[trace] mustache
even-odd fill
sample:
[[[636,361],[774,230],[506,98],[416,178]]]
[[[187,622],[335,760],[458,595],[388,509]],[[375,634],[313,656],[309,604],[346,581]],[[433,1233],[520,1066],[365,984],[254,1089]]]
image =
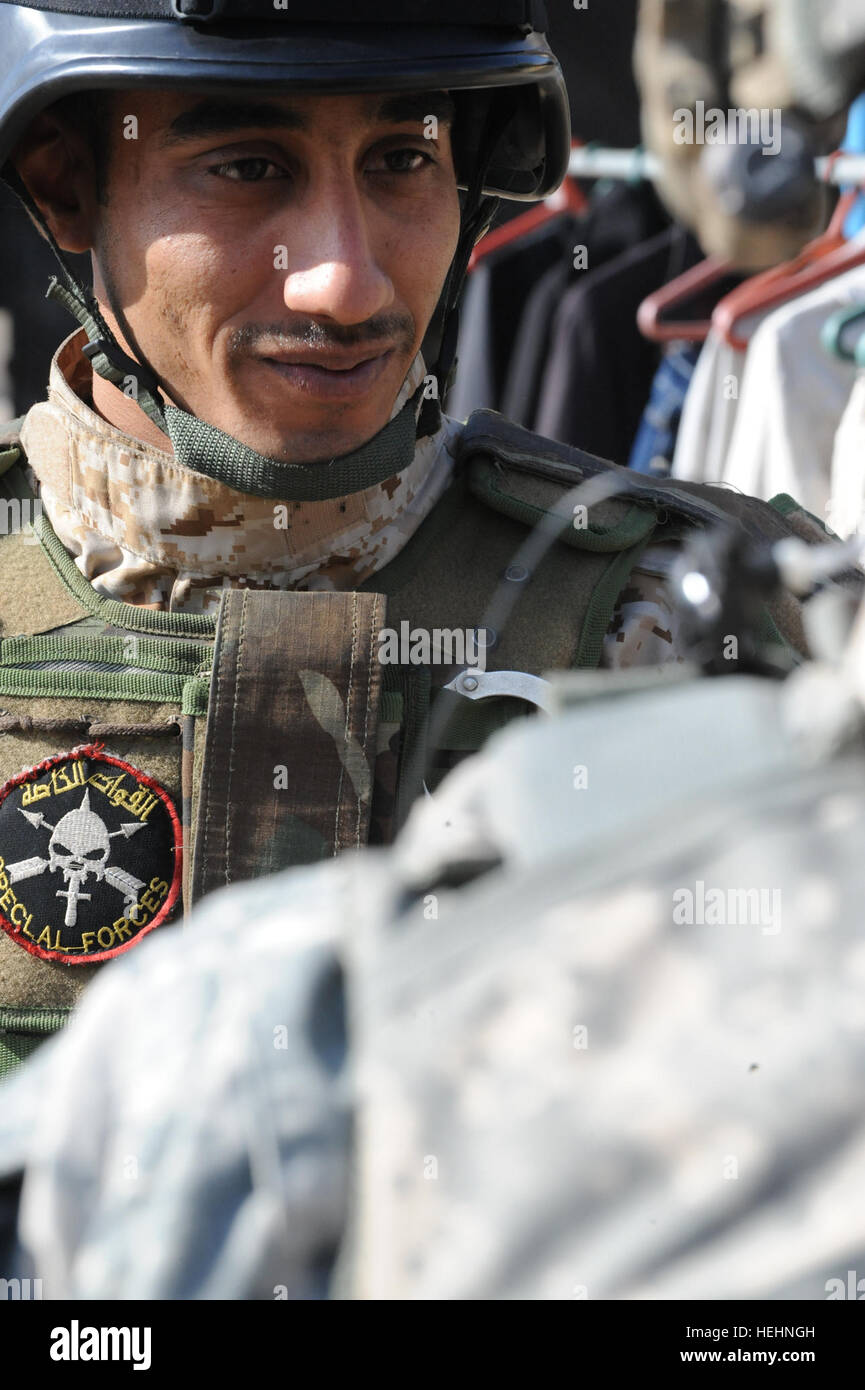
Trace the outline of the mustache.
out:
[[[259,355],[268,355],[260,351],[262,347],[291,352],[296,352],[305,348],[318,349],[356,347],[365,347],[384,340],[394,347],[406,350],[411,349],[415,336],[415,324],[411,315],[405,314],[378,315],[363,324],[355,325],[326,324],[309,318],[269,324],[250,323],[232,331],[227,344],[229,357],[241,356],[259,348]]]

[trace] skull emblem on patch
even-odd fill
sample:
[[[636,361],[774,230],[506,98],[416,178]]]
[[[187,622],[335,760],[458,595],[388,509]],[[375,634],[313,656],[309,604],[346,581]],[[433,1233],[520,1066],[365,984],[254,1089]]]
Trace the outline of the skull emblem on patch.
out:
[[[166,791],[142,771],[105,753],[101,744],[91,744],[48,759],[7,782],[0,790],[0,926],[30,953],[71,964],[95,962],[126,950],[169,916],[177,900],[180,886],[181,830],[177,813]]]

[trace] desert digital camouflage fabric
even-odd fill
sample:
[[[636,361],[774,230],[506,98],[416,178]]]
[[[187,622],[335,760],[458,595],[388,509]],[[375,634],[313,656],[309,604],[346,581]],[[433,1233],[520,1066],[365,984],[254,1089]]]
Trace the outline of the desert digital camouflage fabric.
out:
[[[47,401],[31,408],[21,432],[22,444],[55,533],[99,594],[128,603],[172,611],[215,612],[224,585],[276,588],[344,589],[354,587],[398,553],[444,491],[454,467],[450,443],[458,426],[447,420],[436,435],[420,440],[411,464],[395,478],[333,501],[275,504],[271,499],[248,495],[178,464],[170,453],[124,435],[87,404],[93,370],[80,351],[85,338],[81,330],[67,338],[52,362]],[[424,358],[419,354],[395,402],[390,419],[394,419],[425,378]]]
[[[846,1298],[849,1270],[865,1270],[865,1221],[857,1190],[865,1154],[860,854],[865,812],[862,717],[839,719],[852,697],[837,679],[805,667],[784,685],[752,679],[698,681],[689,674],[616,678],[617,698],[598,697],[597,677],[573,677],[559,716],[504,731],[417,808],[395,846],[214,895],[182,936],[156,934],[94,985],[73,1025],[4,1086],[0,1111],[0,1175],[26,1170],[17,1233],[2,1262],[14,1277],[42,1276],[44,1297],[497,1299],[700,1298]],[[179,1021],[175,1035],[151,1027],[154,1009]],[[629,797],[621,797],[621,767],[629,767]],[[139,1084],[120,1083],[131,1065]]]

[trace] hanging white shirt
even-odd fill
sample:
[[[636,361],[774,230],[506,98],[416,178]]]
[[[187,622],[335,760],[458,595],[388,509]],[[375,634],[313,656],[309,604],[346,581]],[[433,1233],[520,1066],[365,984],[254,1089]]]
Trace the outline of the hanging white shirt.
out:
[[[827,524],[844,540],[865,528],[865,371],[860,371],[857,375],[835,436],[831,464],[831,501]]]
[[[672,466],[672,478],[692,481],[716,483],[723,480],[728,450],[738,412],[746,353],[728,345],[716,332],[710,330],[699,357],[683,408]],[[761,319],[762,315],[746,318],[743,326],[746,333]]]
[[[832,488],[832,458],[835,435],[856,377],[854,364],[828,353],[819,340],[825,321],[838,309],[865,302],[865,265],[857,267],[772,311],[757,329],[749,347],[737,417],[722,478],[742,491],[767,500],[779,493],[788,493],[821,519],[827,516]]]

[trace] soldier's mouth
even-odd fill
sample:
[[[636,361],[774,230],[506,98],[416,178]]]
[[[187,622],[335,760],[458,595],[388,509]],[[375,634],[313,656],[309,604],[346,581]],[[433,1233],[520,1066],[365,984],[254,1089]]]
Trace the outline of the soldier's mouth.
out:
[[[344,399],[364,396],[383,374],[389,364],[393,354],[392,349],[349,365],[337,365],[338,358],[325,365],[324,361],[286,361],[271,357],[262,357],[258,359],[275,372],[288,384],[304,394],[322,399]]]

